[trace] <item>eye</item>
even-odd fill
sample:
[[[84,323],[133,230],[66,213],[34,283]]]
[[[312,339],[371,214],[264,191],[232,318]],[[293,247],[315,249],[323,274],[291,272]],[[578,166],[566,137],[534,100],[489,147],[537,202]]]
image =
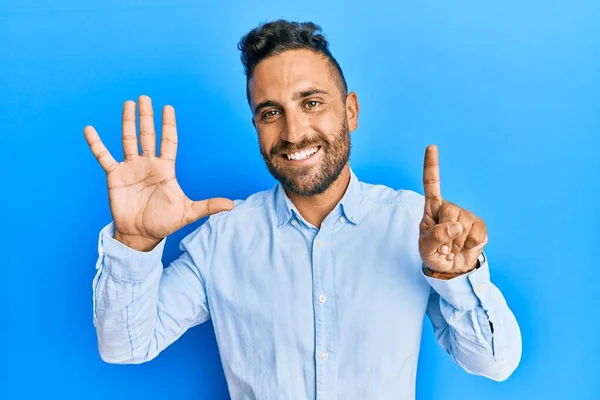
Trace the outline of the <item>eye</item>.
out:
[[[262,119],[268,119],[275,116],[279,114],[279,110],[273,109],[274,110],[269,110],[263,113],[262,115]]]
[[[307,102],[306,101],[305,105],[307,108],[312,109],[316,108],[316,107],[321,103],[315,100],[312,100]]]

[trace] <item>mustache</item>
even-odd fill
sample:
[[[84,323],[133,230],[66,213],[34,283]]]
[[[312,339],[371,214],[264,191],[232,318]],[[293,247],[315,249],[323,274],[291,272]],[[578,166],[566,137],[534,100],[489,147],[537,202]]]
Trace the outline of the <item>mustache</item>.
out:
[[[283,154],[288,154],[304,149],[317,146],[326,147],[329,145],[329,141],[325,138],[315,137],[310,138],[304,138],[299,142],[294,143],[283,140],[279,142],[272,147],[270,152],[271,156],[275,156]]]

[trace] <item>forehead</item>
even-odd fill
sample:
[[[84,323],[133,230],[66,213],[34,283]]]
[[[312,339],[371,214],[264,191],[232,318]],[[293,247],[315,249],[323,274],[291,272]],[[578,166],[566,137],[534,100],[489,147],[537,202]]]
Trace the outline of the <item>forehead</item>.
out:
[[[310,50],[305,49],[291,50],[267,58],[258,63],[251,78],[248,83],[252,106],[267,99],[273,99],[283,101],[291,98],[292,94],[307,87],[316,87],[334,93],[335,84],[327,58]]]

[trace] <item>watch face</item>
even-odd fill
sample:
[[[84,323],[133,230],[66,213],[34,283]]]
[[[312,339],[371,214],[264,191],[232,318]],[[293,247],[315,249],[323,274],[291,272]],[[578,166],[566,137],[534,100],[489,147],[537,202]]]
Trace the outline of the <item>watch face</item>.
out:
[[[480,266],[483,265],[486,259],[486,257],[484,253],[482,252],[478,257],[479,264]]]

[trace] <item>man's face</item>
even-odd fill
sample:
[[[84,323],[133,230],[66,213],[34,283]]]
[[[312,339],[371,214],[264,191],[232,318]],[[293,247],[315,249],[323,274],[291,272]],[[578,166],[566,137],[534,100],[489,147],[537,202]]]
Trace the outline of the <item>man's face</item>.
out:
[[[327,62],[326,58],[309,50],[289,50],[262,60],[256,67],[248,85],[253,113],[253,123],[257,130],[260,150],[269,171],[285,188],[298,195],[309,196],[324,192],[337,178],[348,161],[350,152],[350,132],[356,129],[358,109],[356,95],[352,93],[345,98],[336,82],[336,75]]]

